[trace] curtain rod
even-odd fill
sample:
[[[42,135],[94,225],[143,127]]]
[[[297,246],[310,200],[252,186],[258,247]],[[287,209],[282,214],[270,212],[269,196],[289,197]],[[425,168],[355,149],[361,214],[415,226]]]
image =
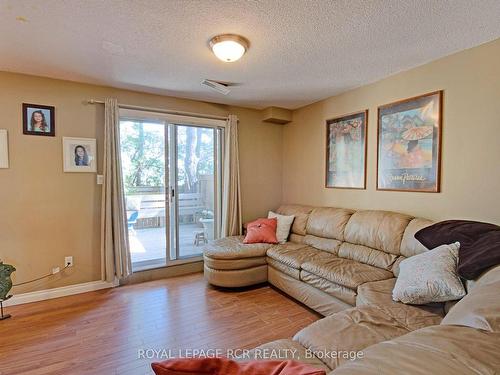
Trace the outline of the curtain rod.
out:
[[[167,114],[187,116],[201,118],[221,120],[226,120],[229,118],[227,117],[201,114],[199,113],[188,112],[168,110],[163,109],[159,108],[146,107],[130,105],[122,104],[118,103],[119,108],[138,110],[154,112],[162,113]],[[87,100],[87,104],[104,104],[104,101],[92,99]]]

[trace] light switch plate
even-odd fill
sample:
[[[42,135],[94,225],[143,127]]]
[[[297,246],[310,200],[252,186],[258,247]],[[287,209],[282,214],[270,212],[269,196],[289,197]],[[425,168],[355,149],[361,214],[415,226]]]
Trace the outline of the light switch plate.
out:
[[[103,185],[104,181],[104,176],[102,175],[97,175],[97,184],[99,185]]]

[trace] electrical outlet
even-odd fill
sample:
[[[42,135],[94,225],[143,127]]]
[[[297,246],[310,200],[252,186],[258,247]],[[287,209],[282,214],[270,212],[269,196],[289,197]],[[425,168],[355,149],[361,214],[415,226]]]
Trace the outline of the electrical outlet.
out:
[[[60,272],[60,268],[58,267],[54,267],[52,270],[52,274],[56,274]]]
[[[65,268],[66,266],[68,267],[72,267],[73,265],[73,258],[72,256],[68,256],[66,257],[65,258]]]

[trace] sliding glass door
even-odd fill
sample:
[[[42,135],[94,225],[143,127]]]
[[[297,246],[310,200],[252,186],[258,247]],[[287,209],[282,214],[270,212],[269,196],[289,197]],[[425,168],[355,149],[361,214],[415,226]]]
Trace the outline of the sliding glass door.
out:
[[[221,127],[193,124],[121,117],[120,129],[123,180],[126,197],[128,233],[132,260],[134,270],[159,267],[190,260],[197,260],[201,256],[203,247],[217,237],[220,215],[221,142],[223,131]]]
[[[172,227],[171,232],[177,244],[171,254],[171,258],[179,258],[200,255],[202,246],[215,238],[216,232],[217,195],[216,190],[217,171],[216,166],[216,129],[196,126],[178,125],[171,125],[174,147],[171,148],[173,154],[171,159],[174,163],[170,169],[171,193],[175,209],[171,210],[172,215],[171,219]]]

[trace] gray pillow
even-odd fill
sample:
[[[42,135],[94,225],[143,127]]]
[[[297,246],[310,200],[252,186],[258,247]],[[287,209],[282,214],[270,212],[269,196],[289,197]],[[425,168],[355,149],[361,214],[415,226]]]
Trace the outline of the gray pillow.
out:
[[[394,301],[399,301],[406,304],[423,304],[435,302],[443,302],[462,298],[466,293],[465,289],[457,273],[458,256],[458,252],[460,244],[457,242],[453,244],[440,246],[432,250],[406,259],[401,262],[399,268],[400,268],[399,275],[392,293],[392,297]]]

